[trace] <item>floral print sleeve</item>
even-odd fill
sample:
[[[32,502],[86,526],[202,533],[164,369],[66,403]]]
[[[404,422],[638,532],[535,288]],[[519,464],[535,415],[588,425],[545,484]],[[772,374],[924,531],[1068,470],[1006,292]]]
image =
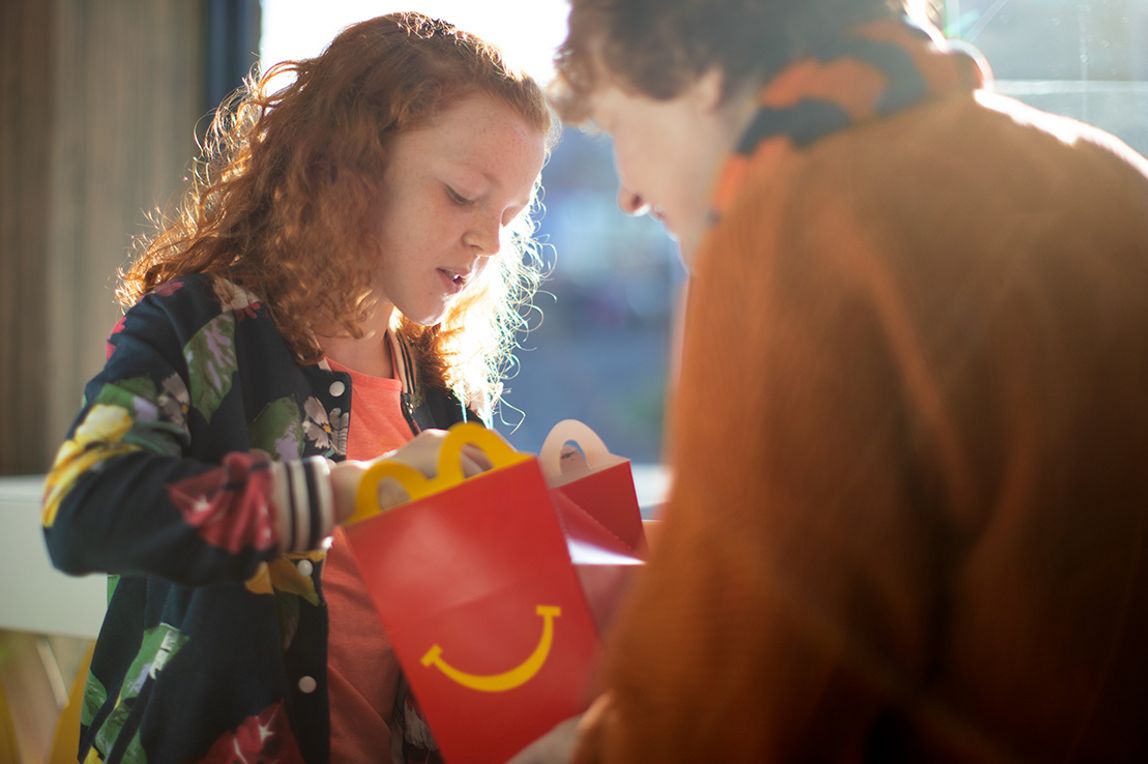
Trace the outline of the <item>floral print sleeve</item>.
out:
[[[84,405],[47,478],[42,520],[53,562],[68,573],[103,571],[119,574],[146,574],[189,585],[248,578],[279,552],[314,548],[333,526],[333,505],[325,457],[304,457],[301,430],[310,420],[289,394],[264,406],[243,393],[236,349],[246,322],[254,323],[262,307],[253,296],[223,281],[198,276],[162,285],[134,306],[117,325],[109,342],[106,366],[86,387]],[[266,443],[257,435],[268,427],[267,409],[278,411]]]

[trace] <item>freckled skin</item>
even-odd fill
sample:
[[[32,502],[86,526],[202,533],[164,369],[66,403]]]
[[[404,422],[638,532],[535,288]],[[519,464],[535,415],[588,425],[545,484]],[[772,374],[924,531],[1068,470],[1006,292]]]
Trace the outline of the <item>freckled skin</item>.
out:
[[[429,125],[397,135],[390,144],[377,223],[380,245],[376,284],[385,308],[375,315],[389,319],[391,306],[418,323],[432,325],[440,321],[456,295],[451,293],[449,276],[456,275],[468,282],[476,277],[498,251],[501,230],[525,208],[545,157],[545,136],[505,104],[489,96],[473,94],[441,113]]]

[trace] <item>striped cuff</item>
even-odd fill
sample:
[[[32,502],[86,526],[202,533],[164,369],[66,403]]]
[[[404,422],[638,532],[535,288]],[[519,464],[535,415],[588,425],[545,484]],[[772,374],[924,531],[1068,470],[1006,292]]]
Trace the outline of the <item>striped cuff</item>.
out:
[[[293,552],[313,550],[333,531],[335,518],[333,493],[331,487],[329,461],[323,457],[309,457],[300,461],[273,462],[272,469],[274,486],[272,495],[276,509],[280,551]]]

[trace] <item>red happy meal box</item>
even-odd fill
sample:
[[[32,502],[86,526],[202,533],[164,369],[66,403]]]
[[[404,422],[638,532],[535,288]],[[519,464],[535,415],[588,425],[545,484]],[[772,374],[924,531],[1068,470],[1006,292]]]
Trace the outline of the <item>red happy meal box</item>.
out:
[[[603,632],[613,618],[614,610],[631,580],[635,562],[646,554],[646,540],[629,460],[610,453],[600,437],[590,428],[578,420],[568,419],[560,422],[552,428],[539,453],[539,460],[551,492],[555,510],[566,534],[571,557],[597,624]],[[577,445],[580,451],[562,451],[569,442]]]
[[[599,619],[604,623],[628,576],[641,562],[622,536],[642,527],[636,500],[631,501],[632,518],[600,497],[570,497],[565,490],[571,483],[594,478],[590,457],[580,477],[571,473],[565,485],[551,490],[537,459],[514,450],[495,433],[472,423],[454,426],[443,441],[436,478],[428,479],[416,470],[393,461],[373,464],[360,486],[357,512],[346,528],[347,540],[389,640],[447,762],[502,762],[561,721],[586,709],[599,648]],[[482,448],[494,466],[491,470],[464,480],[461,470],[461,450],[467,444]],[[377,504],[378,483],[388,478],[398,481],[412,500],[380,513]],[[625,514],[626,520],[614,527],[595,516],[594,510],[609,503],[608,517]]]

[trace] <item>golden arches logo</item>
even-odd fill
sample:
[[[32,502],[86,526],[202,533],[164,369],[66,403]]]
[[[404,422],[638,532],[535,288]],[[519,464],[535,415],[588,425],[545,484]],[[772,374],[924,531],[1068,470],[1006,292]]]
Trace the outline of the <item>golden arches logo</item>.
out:
[[[519,665],[505,672],[486,675],[477,675],[462,671],[448,664],[442,657],[442,647],[436,643],[425,653],[421,660],[423,666],[436,668],[453,681],[470,689],[483,692],[502,692],[514,689],[524,684],[534,677],[546,662],[553,642],[554,630],[554,619],[560,617],[561,609],[556,606],[538,605],[535,612],[543,619],[543,630],[539,641],[532,653]]]

